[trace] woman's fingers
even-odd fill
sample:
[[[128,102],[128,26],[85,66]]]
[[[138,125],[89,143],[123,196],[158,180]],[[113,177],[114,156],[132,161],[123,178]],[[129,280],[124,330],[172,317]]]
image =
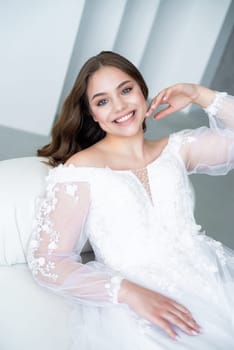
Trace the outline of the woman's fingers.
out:
[[[165,108],[166,109],[161,110],[154,115],[153,118],[156,119],[161,119],[175,112],[175,108],[173,106],[169,105]]]
[[[197,335],[199,334],[201,330],[200,328],[195,321],[188,316],[188,314],[184,314],[178,315],[173,312],[168,311],[164,311],[159,314],[158,313],[152,322],[156,324],[166,332],[171,338],[176,339],[178,338],[178,334],[174,328],[175,326],[182,331],[192,336]]]
[[[162,91],[154,98],[152,100],[146,114],[146,117],[150,116],[160,105],[165,104],[167,103],[167,99],[165,95],[165,90]]]
[[[177,309],[182,312],[187,313],[185,314],[190,314],[191,316],[191,313],[187,308],[182,305],[178,303],[173,300],[171,302],[173,307]]]
[[[176,340],[178,337],[178,335],[172,327],[170,323],[164,318],[157,318],[156,322],[158,326],[168,334],[171,338]]]
[[[198,335],[200,330],[198,325],[193,321],[191,320],[187,320],[182,317],[179,317],[173,313],[172,313],[169,312],[164,315],[164,318],[172,324],[173,324],[180,329],[186,333],[190,335]]]
[[[176,310],[175,309],[170,312],[171,315],[175,316],[176,321],[177,320],[181,320],[185,325],[194,330],[198,332],[202,329],[201,328],[193,318],[192,315],[185,314],[180,312],[176,312],[178,311]]]
[[[201,332],[201,328],[193,318],[191,312],[187,309],[181,305],[170,299],[165,298],[164,303],[158,311],[156,315],[155,323],[161,327],[173,338],[176,338],[177,334],[173,326],[175,326],[189,335],[197,335]]]
[[[192,315],[190,311],[183,306],[175,302],[174,301],[172,306],[174,306],[170,309],[170,313],[174,314],[175,315],[182,320],[192,328],[197,331],[201,331],[201,328],[195,320],[194,320]]]

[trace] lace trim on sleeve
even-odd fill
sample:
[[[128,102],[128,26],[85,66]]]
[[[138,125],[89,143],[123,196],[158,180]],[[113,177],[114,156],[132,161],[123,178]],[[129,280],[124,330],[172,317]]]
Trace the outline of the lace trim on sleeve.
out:
[[[209,115],[216,116],[216,115],[218,111],[221,107],[224,99],[227,95],[227,93],[225,92],[216,92],[215,95],[215,97],[213,101],[210,105],[203,109]]]
[[[113,304],[118,304],[118,295],[122,280],[123,280],[123,277],[121,276],[113,276],[110,280],[110,282],[105,284],[105,288],[107,289],[107,292],[110,297]]]

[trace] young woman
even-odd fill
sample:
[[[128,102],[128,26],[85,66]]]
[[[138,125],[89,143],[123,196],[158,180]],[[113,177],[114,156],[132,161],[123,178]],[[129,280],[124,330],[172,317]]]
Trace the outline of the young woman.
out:
[[[64,104],[61,115],[53,129],[51,143],[39,151],[39,155],[49,157],[52,166],[47,179],[47,189],[37,214],[37,223],[30,245],[28,257],[29,266],[38,283],[73,300],[77,312],[74,321],[74,349],[148,349],[183,349],[230,350],[234,348],[234,252],[202,233],[193,216],[194,201],[188,173],[225,174],[234,166],[234,98],[224,93],[219,93],[198,85],[190,84],[179,84],[163,90],[153,100],[149,107],[147,103],[148,89],[139,71],[125,58],[113,52],[102,52],[87,61],[81,70],[71,91]],[[151,141],[144,138],[145,120],[162,104],[167,104],[166,108],[157,113],[156,117],[161,118],[190,104],[194,103],[204,108],[210,119],[210,128],[205,127],[178,132],[162,139]],[[95,253],[95,261],[83,264],[80,256],[83,246],[88,239]]]

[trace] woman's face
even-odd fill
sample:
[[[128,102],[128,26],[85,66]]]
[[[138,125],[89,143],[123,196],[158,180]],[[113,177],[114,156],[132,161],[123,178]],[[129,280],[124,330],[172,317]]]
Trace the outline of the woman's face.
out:
[[[132,136],[142,130],[142,125],[147,109],[147,104],[140,87],[136,81],[127,74],[116,67],[108,66],[102,67],[91,76],[88,83],[87,94],[91,113],[94,119],[106,133],[118,136]]]

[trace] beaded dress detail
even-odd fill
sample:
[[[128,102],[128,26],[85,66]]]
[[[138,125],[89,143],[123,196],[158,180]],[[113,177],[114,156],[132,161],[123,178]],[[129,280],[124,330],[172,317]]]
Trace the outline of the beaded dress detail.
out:
[[[133,174],[137,177],[144,187],[152,202],[152,199],[151,192],[150,188],[148,172],[147,167],[143,167],[145,168],[137,169],[132,169]]]

